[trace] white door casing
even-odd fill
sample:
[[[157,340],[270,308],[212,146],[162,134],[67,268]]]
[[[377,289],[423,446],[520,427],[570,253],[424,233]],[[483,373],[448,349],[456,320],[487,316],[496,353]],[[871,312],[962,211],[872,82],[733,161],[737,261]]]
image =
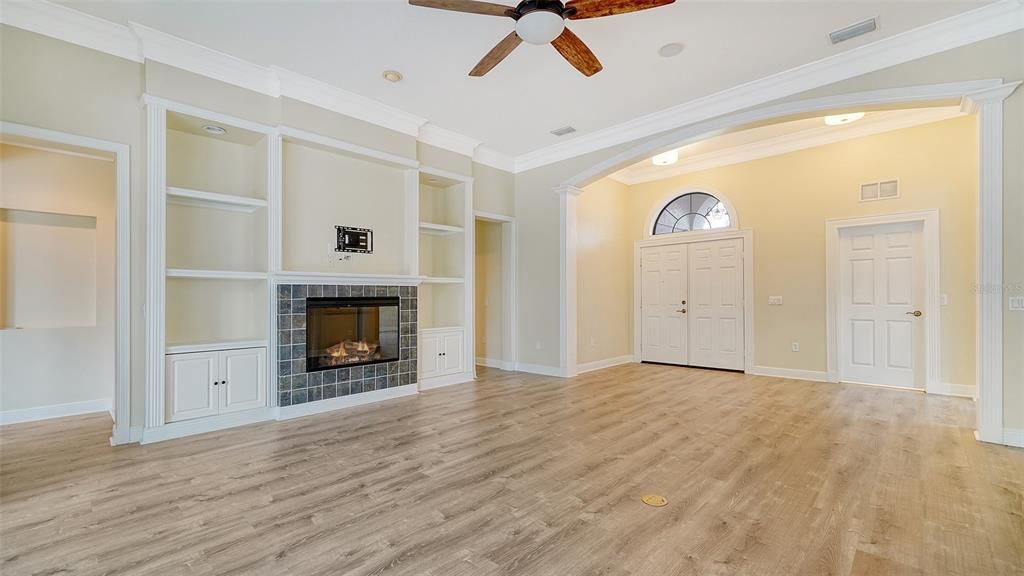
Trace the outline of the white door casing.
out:
[[[687,294],[687,246],[682,244],[649,247],[641,249],[641,283],[642,287],[641,304],[642,348],[641,357],[643,361],[685,365],[689,363],[688,348],[688,334],[686,310]]]
[[[736,238],[689,244],[689,288],[690,298],[688,308],[689,322],[690,364],[696,366],[735,370],[743,370],[745,365],[744,344],[744,320],[743,239]]]
[[[840,381],[921,389],[925,389],[924,368],[925,320],[924,316],[925,288],[923,225],[920,221],[845,228],[841,230],[839,246],[838,329],[837,338],[839,377]]]

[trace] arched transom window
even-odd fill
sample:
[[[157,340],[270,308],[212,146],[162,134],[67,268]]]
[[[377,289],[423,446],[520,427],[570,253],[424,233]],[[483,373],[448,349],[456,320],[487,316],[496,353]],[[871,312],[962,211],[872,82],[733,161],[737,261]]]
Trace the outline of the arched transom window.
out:
[[[703,192],[691,192],[677,197],[667,204],[658,216],[654,225],[653,234],[656,235],[690,231],[728,228],[731,222],[729,213],[724,203],[714,196]]]

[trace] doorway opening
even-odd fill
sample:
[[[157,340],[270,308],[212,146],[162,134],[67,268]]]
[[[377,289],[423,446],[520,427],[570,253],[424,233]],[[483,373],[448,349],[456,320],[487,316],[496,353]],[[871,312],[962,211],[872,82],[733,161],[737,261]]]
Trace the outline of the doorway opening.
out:
[[[129,443],[129,279],[128,172],[129,150],[125,145],[9,123],[0,123],[0,164],[3,170],[0,191],[0,358],[0,425],[97,412],[109,413],[113,421],[111,443]]]
[[[475,365],[512,371],[515,367],[515,261],[515,222],[513,218],[498,214],[483,212],[474,212],[475,263],[474,268]]]

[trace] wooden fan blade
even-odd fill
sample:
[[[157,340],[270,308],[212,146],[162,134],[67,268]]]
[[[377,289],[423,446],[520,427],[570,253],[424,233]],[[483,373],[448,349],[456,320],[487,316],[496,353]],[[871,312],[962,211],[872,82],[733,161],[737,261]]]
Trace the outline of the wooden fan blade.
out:
[[[495,46],[492,50],[488,52],[472,70],[469,75],[476,77],[483,76],[509,55],[512,51],[522,43],[521,39],[514,30]]]
[[[513,7],[486,2],[471,0],[409,0],[409,5],[446,10],[468,13],[487,15],[513,17],[515,13],[515,9]]]
[[[572,20],[594,18],[626,13],[654,8],[674,3],[675,0],[571,0],[565,4],[567,18]]]
[[[584,44],[582,40],[566,27],[560,36],[551,43],[561,55],[580,72],[589,77],[601,71],[603,67],[591,50]]]

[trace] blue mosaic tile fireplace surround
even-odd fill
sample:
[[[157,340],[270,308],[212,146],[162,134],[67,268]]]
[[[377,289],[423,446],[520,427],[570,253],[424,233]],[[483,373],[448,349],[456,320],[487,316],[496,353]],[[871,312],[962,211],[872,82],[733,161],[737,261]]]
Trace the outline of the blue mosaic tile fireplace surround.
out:
[[[417,286],[314,285],[300,284],[283,284],[277,286],[278,370],[279,406],[289,406],[417,383]],[[306,314],[307,298],[361,298],[399,297],[399,359],[394,361],[306,372],[307,351]]]

